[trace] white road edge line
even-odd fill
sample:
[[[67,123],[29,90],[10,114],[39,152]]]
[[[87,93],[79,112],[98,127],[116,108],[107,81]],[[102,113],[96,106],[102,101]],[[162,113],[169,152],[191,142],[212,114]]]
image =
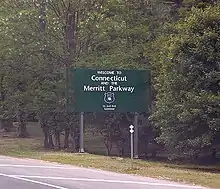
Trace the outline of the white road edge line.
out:
[[[47,183],[38,181],[32,180],[25,178],[15,176],[11,175],[8,175],[0,173],[0,176],[11,178],[24,181],[27,182],[41,185],[46,186],[57,189],[69,189],[64,187],[63,187]]]
[[[36,176],[18,175],[10,175],[8,176],[19,178],[28,178],[43,179],[60,180],[64,180],[77,181],[92,182],[96,182],[113,183],[130,184],[148,185],[155,186],[159,186],[174,187],[178,187],[194,189],[207,189],[207,188],[199,186],[182,185],[180,184],[158,183],[135,181],[116,180],[110,180],[100,179],[96,179],[78,178],[74,178],[58,177]]]
[[[68,170],[79,169],[81,168],[73,167],[75,168],[71,168],[60,166],[45,166],[31,165],[22,165],[8,164],[0,164],[0,167],[11,167],[26,168],[36,168],[51,169],[62,169],[66,170],[64,169]]]

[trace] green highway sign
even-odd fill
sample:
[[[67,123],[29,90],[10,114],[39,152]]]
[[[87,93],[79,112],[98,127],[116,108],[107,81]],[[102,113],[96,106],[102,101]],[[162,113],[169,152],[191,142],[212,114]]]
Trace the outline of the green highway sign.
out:
[[[68,107],[69,111],[84,112],[103,112],[107,111],[116,112],[144,112],[148,111],[148,108],[151,103],[151,75],[149,70],[113,70],[81,69],[77,69],[71,68],[70,72],[71,78],[69,82],[69,99],[73,99],[68,101]]]

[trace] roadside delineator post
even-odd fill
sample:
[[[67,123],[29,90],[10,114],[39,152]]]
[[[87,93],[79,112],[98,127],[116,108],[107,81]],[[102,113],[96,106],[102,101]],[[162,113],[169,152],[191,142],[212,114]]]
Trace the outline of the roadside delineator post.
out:
[[[134,158],[134,139],[133,141],[134,133],[134,126],[132,125],[130,125],[129,129],[130,127],[130,135],[131,149],[131,160],[135,159]]]

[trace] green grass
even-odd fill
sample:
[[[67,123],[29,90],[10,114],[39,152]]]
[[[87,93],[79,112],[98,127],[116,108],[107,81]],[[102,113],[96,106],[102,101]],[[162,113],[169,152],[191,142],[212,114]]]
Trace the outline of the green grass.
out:
[[[30,158],[60,163],[93,168],[108,170],[121,173],[135,174],[149,177],[172,180],[175,181],[206,186],[214,188],[220,188],[220,166],[214,166],[216,167],[208,166],[186,165],[180,165],[168,163],[157,162],[138,160],[131,161],[130,159],[114,157],[108,157],[100,155],[86,154],[76,154],[64,152],[45,151],[42,147],[42,138],[39,134],[39,131],[32,132],[38,135],[34,138],[25,139],[9,138],[4,138],[0,137],[0,154],[10,156],[24,158]],[[102,143],[95,140],[95,138],[91,137],[93,139],[89,142],[87,137],[87,147],[94,144],[95,148],[92,150],[98,149]],[[34,128],[31,132],[38,128]]]

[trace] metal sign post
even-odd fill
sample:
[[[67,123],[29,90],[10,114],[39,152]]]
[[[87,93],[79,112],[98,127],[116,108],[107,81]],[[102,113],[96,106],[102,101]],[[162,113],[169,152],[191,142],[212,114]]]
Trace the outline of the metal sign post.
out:
[[[81,112],[80,115],[80,153],[84,153],[85,152],[84,149],[84,112]]]
[[[130,125],[130,130],[131,136],[130,134],[131,140],[130,139],[131,143],[131,158],[133,161],[134,155],[134,143],[133,138],[134,130],[134,126],[132,125]]]
[[[134,121],[134,132],[135,130],[134,135],[134,158],[137,159],[139,158],[138,149],[139,138],[138,133],[139,135],[138,130],[138,114],[139,113],[135,112]]]

